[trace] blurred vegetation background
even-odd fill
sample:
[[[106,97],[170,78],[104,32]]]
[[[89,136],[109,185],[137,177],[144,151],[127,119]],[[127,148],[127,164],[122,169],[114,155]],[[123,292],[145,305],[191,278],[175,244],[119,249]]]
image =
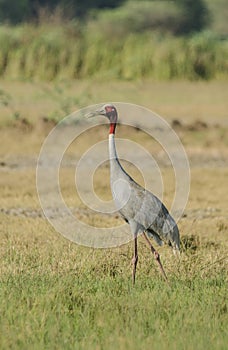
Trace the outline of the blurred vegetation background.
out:
[[[11,79],[33,80],[76,79],[80,78],[119,79],[131,80],[145,78],[152,78],[156,80],[186,79],[193,80],[226,79],[228,75],[228,2],[224,0],[189,0],[161,1],[109,0],[19,0],[12,5],[8,0],[0,0],[0,77]]]

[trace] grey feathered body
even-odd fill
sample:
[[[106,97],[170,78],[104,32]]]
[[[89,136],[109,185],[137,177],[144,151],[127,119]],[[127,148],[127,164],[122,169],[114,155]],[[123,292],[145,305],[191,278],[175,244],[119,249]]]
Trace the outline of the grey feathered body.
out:
[[[119,212],[126,222],[128,222],[131,228],[132,233],[135,235],[142,232],[146,232],[148,236],[153,237],[157,244],[161,245],[165,242],[171,245],[174,250],[179,250],[180,246],[179,231],[176,222],[169,213],[167,209],[157,197],[147,190],[146,190],[134,181],[125,171],[120,164],[116,153],[114,135],[110,135],[109,142],[110,163],[111,175],[111,188],[114,201]]]

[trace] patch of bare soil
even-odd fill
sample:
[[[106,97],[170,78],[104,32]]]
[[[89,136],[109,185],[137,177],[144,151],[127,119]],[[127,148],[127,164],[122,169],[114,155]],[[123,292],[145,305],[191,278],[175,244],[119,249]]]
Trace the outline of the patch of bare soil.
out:
[[[0,153],[0,172],[22,171],[28,169],[36,169],[38,158],[42,143],[47,135],[57,123],[46,118],[41,118],[36,126],[32,126],[25,121],[21,120],[16,122],[12,128],[4,129],[0,129],[0,135],[2,142]],[[220,168],[228,168],[228,148],[225,139],[220,136],[220,129],[215,129],[219,132],[214,133],[215,127],[202,121],[196,121],[190,124],[183,124],[179,119],[173,121],[172,125],[184,143],[185,149],[187,153],[191,169],[198,168],[204,169],[211,168],[217,169]],[[157,151],[156,144],[151,140],[144,139],[144,134],[139,131],[132,131],[131,129],[132,134],[127,134],[128,138],[140,143],[143,146],[145,142],[145,148],[149,150],[160,168],[171,168],[172,165],[165,151]],[[88,139],[93,139],[93,134],[89,133],[79,143],[79,148],[75,147],[71,153],[65,155],[61,166],[65,168],[69,168],[74,169],[84,151],[80,152],[80,148],[89,145]],[[125,135],[127,131],[122,132],[121,127],[119,131],[120,136]],[[105,135],[100,136],[95,135],[100,141]],[[94,159],[90,159],[90,166],[93,166]],[[208,138],[210,142],[204,140],[201,138]],[[147,160],[141,159],[145,163]],[[139,156],[135,153],[135,157]]]
[[[51,130],[56,123],[47,119],[42,118],[38,124],[31,129],[27,122],[20,120],[13,127],[6,130],[0,129],[0,136],[3,140],[0,152],[0,176],[2,177],[0,189],[7,207],[1,206],[0,212],[8,216],[15,216],[36,218],[44,216],[41,209],[34,209],[33,204],[29,209],[29,202],[26,198],[28,204],[23,203],[23,198],[20,208],[16,205],[14,206],[11,193],[16,187],[19,197],[24,190],[26,196],[36,193],[35,182],[35,171],[40,148],[47,132]],[[194,206],[186,210],[183,216],[184,220],[192,220],[196,218],[202,219],[207,218],[220,217],[224,216],[224,211],[220,212],[220,200],[221,194],[217,192],[221,186],[217,188],[217,174],[221,173],[222,188],[225,188],[225,180],[228,167],[228,150],[225,143],[218,142],[217,135],[213,135],[213,142],[210,147],[206,147],[205,144],[200,144],[196,147],[194,138],[198,131],[206,131],[209,136],[216,126],[199,121],[194,122],[190,124],[184,124],[178,120],[174,120],[173,127],[184,133],[184,140],[187,133],[193,141],[185,147],[189,158],[190,166],[192,169],[192,178],[191,193],[194,193],[193,198]],[[157,152],[152,144],[151,151],[160,168],[164,168],[168,172],[172,164],[167,164],[167,155]],[[80,153],[74,153],[64,156],[63,167],[73,169],[80,157]],[[82,218],[92,215],[87,209],[72,207],[72,213]],[[142,141],[144,135],[137,131],[136,133],[127,135],[130,140],[132,135],[137,143],[137,137]],[[30,180],[34,182],[34,188],[27,191],[20,186],[28,186]],[[209,188],[214,194],[214,198],[209,198],[207,192]],[[51,215],[66,215],[63,213],[57,213],[53,207]],[[86,138],[81,141],[87,145],[87,139],[92,137],[90,132]],[[25,175],[30,172],[33,173],[27,182]],[[22,175],[25,179],[22,185],[20,183]],[[64,187],[69,188],[68,181]],[[92,158],[90,165],[92,166],[94,160]],[[209,174],[212,168],[214,174]],[[76,202],[71,202],[74,206]],[[198,199],[202,201],[197,203]],[[223,193],[223,189],[219,192]]]
[[[200,131],[213,127],[213,128],[216,127],[216,128],[220,126],[217,124],[213,125],[209,125],[204,121],[199,120],[195,120],[195,121],[188,124],[184,124],[183,122],[178,119],[173,119],[171,125],[175,130],[194,131]]]

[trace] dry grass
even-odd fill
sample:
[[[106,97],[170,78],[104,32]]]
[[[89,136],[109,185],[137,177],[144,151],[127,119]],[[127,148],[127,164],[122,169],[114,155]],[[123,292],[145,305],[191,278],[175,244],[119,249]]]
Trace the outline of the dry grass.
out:
[[[0,226],[1,237],[0,254],[0,299],[1,303],[0,336],[1,347],[5,349],[45,348],[116,349],[151,349],[151,343],[155,348],[168,349],[226,349],[227,340],[227,247],[227,184],[228,168],[227,161],[226,120],[227,101],[225,92],[226,84],[210,83],[191,83],[153,84],[149,82],[133,84],[129,83],[71,83],[60,85],[64,95],[56,94],[57,85],[4,82],[4,90],[13,97],[10,108],[6,106],[1,109],[0,191],[1,199]],[[78,95],[84,98],[91,103],[107,100],[126,100],[144,104],[160,113],[164,113],[169,121],[176,118],[182,123],[175,128],[186,147],[191,162],[191,191],[185,213],[179,223],[182,240],[182,254],[180,260],[175,260],[168,247],[160,248],[161,255],[170,280],[170,286],[165,285],[143,240],[139,238],[139,262],[136,288],[131,288],[131,266],[132,248],[130,244],[114,249],[100,250],[78,246],[61,237],[43,218],[36,192],[35,177],[36,161],[41,144],[54,122],[50,118],[45,123],[41,118],[57,110],[64,99]],[[116,225],[122,221],[116,216],[104,216],[90,212],[80,200],[75,190],[73,166],[61,170],[60,176],[62,192],[67,204],[72,207],[80,220],[97,226]],[[88,132],[74,143],[68,155],[78,157],[91,145],[106,138],[107,130],[105,126],[94,132]],[[156,157],[159,147],[140,131],[118,127],[118,136],[127,137],[143,145]],[[110,199],[108,168],[105,164],[95,172],[95,191],[101,198]],[[169,207],[174,191],[174,177],[172,169],[164,166],[160,157],[160,163],[164,184],[164,201]],[[135,167],[125,162],[125,168],[142,184],[142,176]],[[8,121],[13,109],[21,114],[19,118]],[[82,105],[83,99],[69,107],[73,109]],[[30,127],[23,124],[22,117],[27,119]],[[203,127],[196,120],[206,122],[207,127]]]

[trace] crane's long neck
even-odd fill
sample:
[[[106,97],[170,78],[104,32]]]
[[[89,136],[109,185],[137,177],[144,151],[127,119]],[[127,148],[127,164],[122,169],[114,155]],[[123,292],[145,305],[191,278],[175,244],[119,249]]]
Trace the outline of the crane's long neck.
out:
[[[109,134],[109,155],[110,161],[113,160],[117,160],[118,158],[115,145],[115,138],[114,134]]]
[[[109,140],[109,153],[110,161],[113,160],[118,160],[118,158],[115,145],[115,131],[116,123],[110,123]]]
[[[123,176],[124,171],[119,161],[116,149],[115,142],[115,133],[110,132],[109,134],[109,150],[110,168],[110,174],[111,188],[113,187],[113,183],[118,179]],[[110,130],[111,132],[111,124],[110,126]]]
[[[109,134],[113,134],[114,135],[115,134],[116,122],[112,122],[111,121],[110,126]]]
[[[119,179],[122,178],[126,179],[126,175],[128,178],[129,176],[125,171],[121,165],[119,161],[116,149],[115,142],[115,128],[116,124],[115,122],[114,127],[112,123],[110,124],[109,141],[109,153],[110,163],[111,187],[112,187],[114,182]]]
[[[115,131],[117,120],[117,115],[115,115],[115,119],[110,122],[109,139],[109,153],[111,172],[111,178],[113,174],[113,172],[117,173],[120,169],[124,171],[119,161],[116,149],[115,142]]]

